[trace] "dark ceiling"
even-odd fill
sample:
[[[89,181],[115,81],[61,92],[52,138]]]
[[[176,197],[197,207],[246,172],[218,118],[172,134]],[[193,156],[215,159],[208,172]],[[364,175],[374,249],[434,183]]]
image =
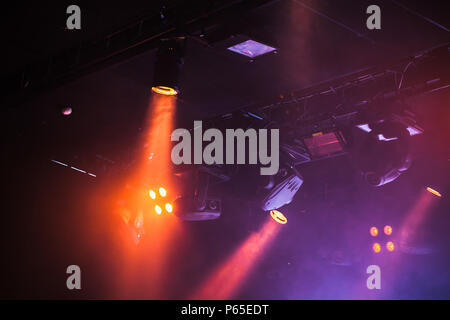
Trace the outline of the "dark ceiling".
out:
[[[2,274],[13,274],[18,284],[3,279],[14,297],[71,297],[61,288],[39,291],[38,287],[48,282],[53,285],[58,282],[48,275],[31,285],[31,275],[23,277],[29,265],[43,272],[48,269],[53,272],[69,258],[80,259],[88,265],[95,254],[86,249],[89,243],[76,241],[76,228],[87,213],[80,216],[68,209],[70,200],[88,197],[96,189],[84,177],[52,165],[50,158],[72,163],[99,176],[108,172],[108,167],[132,167],[131,151],[136,149],[150,97],[155,50],[148,49],[113,61],[93,72],[74,77],[69,81],[38,90],[25,99],[18,93],[16,104],[2,106],[6,146],[3,170],[8,185],[5,228],[3,243],[9,243],[19,236],[18,244],[5,250],[5,259],[23,265],[16,269],[12,262]],[[366,8],[375,1],[333,0],[281,0],[265,1],[263,5],[212,24],[200,39],[200,30],[191,30],[182,76],[177,107],[178,118],[187,121],[210,117],[274,98],[368,67],[389,62],[450,42],[450,12],[444,6],[445,1],[409,0],[376,0],[382,11],[382,30],[369,31],[366,27]],[[16,2],[2,21],[3,52],[7,54],[2,60],[5,77],[77,45],[98,39],[144,17],[159,16],[160,1],[91,1],[79,2],[82,12],[82,31],[65,31],[65,8],[72,2],[60,1],[53,5],[44,5],[40,2]],[[447,168],[448,142],[420,136],[416,146],[422,156],[421,165],[427,169],[379,194],[386,202],[399,210],[407,208],[407,204],[397,204],[390,194],[397,188],[413,188],[408,184],[420,179],[429,171],[444,180],[438,169]],[[448,101],[448,89],[431,100],[416,99],[417,112],[434,138],[439,137],[450,115],[443,102]],[[311,295],[284,292],[282,286],[288,287],[288,280],[273,291],[244,289],[244,297],[269,298],[346,298],[336,293],[323,293],[324,287],[317,272],[313,281],[322,289],[316,291],[313,282],[301,288],[311,291]],[[250,61],[225,49],[248,37],[278,48],[276,52]],[[305,177],[330,176],[333,167],[340,168],[333,178],[336,189],[350,172],[347,158],[309,166]],[[198,239],[206,241],[211,234],[228,231],[236,237],[231,244],[222,244],[228,251],[244,237],[226,216],[222,225],[199,231],[200,227],[189,227]],[[290,261],[301,265],[302,253],[290,249],[276,257],[275,264]],[[298,223],[291,228],[296,242],[315,234]],[[76,297],[107,297],[106,289],[90,288],[89,292]],[[37,251],[55,264],[49,267],[30,253],[16,254],[21,251]],[[182,294],[171,292],[167,297],[180,299],[187,290],[182,283],[174,286]],[[224,258],[211,246],[204,248],[215,262]],[[377,205],[376,192],[369,191],[364,201]],[[70,117],[61,116],[60,108],[69,105],[74,111]],[[95,283],[103,284],[100,270],[90,276]],[[351,221],[355,217],[341,207],[338,211]],[[426,154],[442,162],[432,167]],[[305,189],[316,192],[323,184],[316,188],[313,183]],[[67,209],[67,219],[54,214]],[[271,270],[270,275],[275,279],[284,277]],[[244,223],[241,229],[247,231],[253,227]],[[294,232],[294,226],[304,231],[303,235]],[[364,210],[363,203],[350,208]],[[202,278],[199,271],[190,281]],[[48,234],[44,231],[52,228],[59,230]],[[290,263],[283,272],[291,274]],[[71,224],[65,229],[58,229],[60,225]],[[328,207],[319,209],[330,215]],[[435,106],[434,111],[426,111],[428,106]],[[448,299],[448,289],[441,289]],[[315,248],[302,248],[304,253]],[[302,265],[303,271],[308,272],[308,266]],[[260,271],[264,275],[267,262]],[[333,207],[341,205],[337,200]],[[98,240],[104,235],[96,234]]]
[[[398,1],[386,0],[377,2],[382,10],[382,30],[369,31],[366,27],[366,9],[372,2],[347,0],[333,1],[321,0],[317,1],[268,1],[262,6],[236,16],[231,14],[205,31],[205,37],[198,41],[197,32],[190,30],[193,35],[188,45],[183,82],[182,101],[205,114],[227,111],[259,100],[295,90],[366,67],[409,55],[448,42],[450,38],[446,23],[449,19],[441,1]],[[144,17],[157,17],[162,4],[158,1],[138,1],[124,5],[100,1],[80,3],[83,21],[82,29],[74,31],[65,30],[65,9],[69,2],[61,1],[56,5],[41,7],[37,4],[16,4],[3,21],[9,26],[14,26],[14,32],[8,32],[8,28],[4,28],[6,43],[3,50],[6,54],[2,68],[5,75],[80,44],[98,41],[107,35]],[[108,71],[147,85],[152,76],[153,52],[147,52]],[[276,54],[263,57],[252,62],[227,52],[226,48],[242,39],[239,35],[262,41],[279,49]],[[21,17],[22,23],[17,24],[17,17]]]

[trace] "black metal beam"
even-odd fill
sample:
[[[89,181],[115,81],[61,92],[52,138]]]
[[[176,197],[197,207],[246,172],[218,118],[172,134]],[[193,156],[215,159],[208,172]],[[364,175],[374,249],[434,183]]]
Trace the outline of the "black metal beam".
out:
[[[361,117],[362,111],[369,108],[376,113],[382,113],[380,102],[401,100],[405,98],[439,89],[450,85],[449,63],[450,59],[450,44],[447,44],[421,52],[409,57],[382,65],[369,68],[311,86],[297,91],[285,93],[270,101],[264,101],[240,108],[232,113],[217,116],[204,121],[206,127],[210,123],[216,123],[232,117],[252,114],[258,116],[263,121],[275,123],[277,127],[295,127],[298,134],[304,134],[313,133],[314,127],[318,129],[321,122],[325,125],[332,125],[340,120],[347,121],[350,115],[353,119],[357,116]]]

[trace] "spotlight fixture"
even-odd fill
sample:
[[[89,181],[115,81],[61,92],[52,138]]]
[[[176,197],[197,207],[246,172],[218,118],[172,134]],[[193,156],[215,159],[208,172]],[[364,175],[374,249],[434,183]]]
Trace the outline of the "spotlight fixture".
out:
[[[411,136],[417,135],[423,133],[423,129],[419,127],[417,125],[415,126],[409,126],[406,128]],[[363,123],[365,124],[360,124],[356,126],[358,128],[365,132],[369,133],[373,130],[372,129],[368,123]],[[383,138],[381,134],[381,137],[378,137],[381,141]]]
[[[156,194],[153,190],[149,190],[149,195],[151,199],[155,199],[156,198]]]
[[[183,196],[179,197],[175,200],[174,205],[177,208],[175,213],[180,219],[188,221],[200,221],[213,220],[219,218],[221,215],[222,207],[220,199],[211,197],[209,195],[209,185],[210,175],[206,172],[199,170],[193,170],[180,175],[194,182],[189,184],[189,187],[187,191],[183,193]]]
[[[271,181],[266,187],[269,191],[262,201],[261,206],[262,210],[267,211],[275,210],[285,205],[290,203],[293,199],[295,195],[303,183],[303,179],[296,169],[292,166],[290,167],[291,175],[288,169],[280,169],[278,174],[274,177],[273,177]]]
[[[392,121],[383,121],[378,123],[370,125],[370,133],[361,140],[358,147],[355,150],[355,156],[367,182],[373,186],[381,186],[391,182],[398,178],[404,172],[408,170],[411,165],[411,159],[409,149],[409,140],[410,134],[403,124]]]
[[[188,221],[201,221],[214,220],[219,218],[221,214],[221,201],[218,199],[208,198],[205,202],[205,206],[199,207],[195,200],[190,198],[182,197],[175,200],[175,205],[177,209],[176,214],[180,219]]]
[[[177,95],[179,92],[179,79],[182,67],[184,63],[184,59],[185,37],[177,37],[179,38],[163,39],[161,42],[156,55],[156,60],[155,64],[152,91],[159,94],[171,96]]]
[[[159,216],[162,212],[162,210],[160,206],[159,205],[155,205],[155,211]]]
[[[304,143],[313,159],[316,159],[339,154],[344,152],[346,142],[342,132],[338,131],[333,131],[331,132],[317,132],[313,134],[309,137],[303,139]]]

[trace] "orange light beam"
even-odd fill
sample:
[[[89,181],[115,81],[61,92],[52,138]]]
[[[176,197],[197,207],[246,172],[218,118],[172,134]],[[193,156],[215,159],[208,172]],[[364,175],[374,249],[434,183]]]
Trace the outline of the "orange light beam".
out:
[[[270,216],[259,231],[250,235],[240,247],[223,263],[193,295],[192,299],[201,300],[205,299],[212,300],[219,300],[230,299],[236,293],[269,246],[275,239],[277,235],[283,226],[273,221]]]
[[[159,187],[163,187],[167,194],[173,197],[176,193],[175,186],[172,182],[171,169],[171,145],[170,136],[173,130],[176,107],[176,97],[153,94],[150,98],[141,144],[142,148],[136,153],[139,160],[136,169],[128,179],[128,184],[135,187],[125,197],[129,206],[128,210],[132,213],[142,211],[144,215],[145,236],[136,248],[131,248],[125,253],[121,291],[125,297],[145,299],[152,298],[159,299],[163,298],[166,290],[164,284],[170,276],[168,265],[173,257],[173,244],[180,237],[184,236],[180,222],[172,216],[160,215],[155,212],[155,203],[151,200],[151,196],[160,197]],[[151,194],[145,186],[154,190]],[[141,187],[142,195],[138,192]]]

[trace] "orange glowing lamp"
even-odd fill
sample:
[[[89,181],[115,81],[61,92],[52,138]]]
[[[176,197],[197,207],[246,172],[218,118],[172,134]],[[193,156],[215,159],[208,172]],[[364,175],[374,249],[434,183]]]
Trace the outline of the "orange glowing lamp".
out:
[[[375,227],[371,227],[370,230],[370,234],[372,237],[376,237],[378,234],[379,233],[377,228]]]
[[[159,190],[160,195],[163,197],[165,197],[167,195],[167,191],[162,187],[160,187]]]
[[[435,195],[438,197],[442,197],[442,195],[437,191],[429,187],[428,186],[426,190]]]
[[[381,250],[381,245],[378,243],[374,243],[372,248],[375,253],[379,253]]]
[[[175,89],[170,87],[164,86],[155,86],[157,87],[152,87],[152,91],[159,94],[169,96],[174,96],[178,94],[178,91]]]
[[[395,247],[393,242],[391,241],[389,241],[386,245],[387,250],[392,252],[393,250],[394,252]]]
[[[384,233],[387,235],[391,235],[393,230],[392,231],[392,227],[388,225],[387,224],[384,228]]]
[[[286,224],[287,222],[287,218],[280,212],[276,210],[272,210],[271,209],[270,214],[272,218],[272,219],[281,224]]]
[[[160,202],[156,201],[157,204],[154,205],[154,209],[157,214],[161,215],[163,212],[165,208],[165,212],[170,213],[174,212],[173,211],[173,206],[172,204],[167,202],[164,204]],[[154,200],[159,196],[163,197],[163,198],[167,196],[168,193],[166,189],[160,186],[157,192],[151,189],[148,192],[148,193],[151,199]]]

